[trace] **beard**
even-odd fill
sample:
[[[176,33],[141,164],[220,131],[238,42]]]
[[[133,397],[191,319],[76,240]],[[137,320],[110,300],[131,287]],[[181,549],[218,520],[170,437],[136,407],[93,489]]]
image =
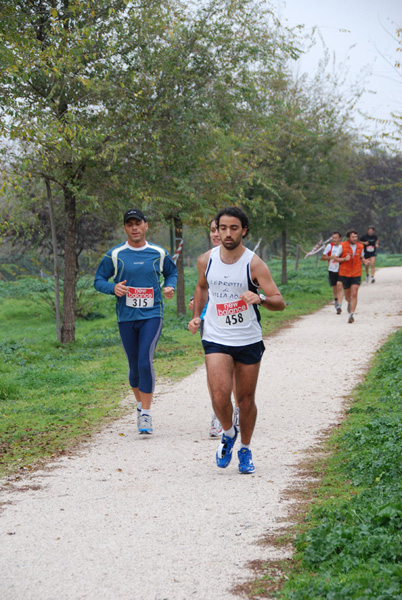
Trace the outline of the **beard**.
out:
[[[232,238],[231,240],[221,240],[221,242],[224,247],[229,250],[233,250],[237,248],[241,243],[242,242],[242,238],[238,239],[237,240]]]

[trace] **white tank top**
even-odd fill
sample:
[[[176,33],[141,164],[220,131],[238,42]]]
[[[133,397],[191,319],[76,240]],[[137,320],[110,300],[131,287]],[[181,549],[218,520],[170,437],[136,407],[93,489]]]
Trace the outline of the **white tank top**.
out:
[[[262,334],[259,311],[256,305],[248,305],[245,301],[240,299],[239,296],[250,290],[256,293],[258,288],[254,285],[251,279],[250,266],[254,253],[246,248],[243,254],[237,262],[232,264],[223,263],[220,257],[220,249],[219,245],[211,251],[205,275],[207,279],[209,291],[207,308],[204,320],[203,339],[209,341],[228,346],[240,346],[252,344],[262,340]]]

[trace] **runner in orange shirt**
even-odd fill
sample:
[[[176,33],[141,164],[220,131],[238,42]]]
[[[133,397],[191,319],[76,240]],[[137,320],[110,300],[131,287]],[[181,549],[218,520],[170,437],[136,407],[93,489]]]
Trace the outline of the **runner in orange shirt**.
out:
[[[333,257],[333,260],[340,263],[339,272],[339,278],[343,286],[346,300],[348,304],[348,310],[349,314],[348,323],[354,323],[354,314],[357,304],[359,287],[361,283],[362,268],[362,264],[366,264],[366,259],[364,257],[364,245],[358,242],[358,232],[354,229],[349,229],[346,234],[347,240],[341,243],[342,248],[342,252],[339,257]]]

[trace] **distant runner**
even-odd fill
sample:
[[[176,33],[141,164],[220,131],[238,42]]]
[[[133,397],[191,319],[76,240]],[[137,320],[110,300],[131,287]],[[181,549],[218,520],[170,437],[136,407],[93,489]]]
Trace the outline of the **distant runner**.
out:
[[[357,304],[359,287],[361,283],[362,267],[362,263],[366,264],[364,257],[364,248],[363,244],[358,243],[358,234],[355,229],[351,229],[346,232],[347,241],[341,243],[342,251],[340,257],[335,257],[332,259],[340,263],[339,273],[339,277],[343,285],[345,298],[348,303],[348,310],[349,314],[348,323],[354,323],[354,314]]]
[[[267,310],[279,311],[285,309],[285,303],[265,263],[255,254],[243,245],[243,240],[249,229],[249,220],[244,211],[237,207],[229,207],[220,211],[216,218],[222,245],[215,248],[202,255],[198,260],[199,277],[194,296],[194,317],[189,323],[189,329],[194,335],[201,324],[201,313],[208,299],[202,339],[206,357],[207,376],[210,387],[213,407],[223,427],[222,439],[216,453],[217,467],[226,468],[231,461],[233,448],[238,435],[238,428],[233,423],[233,407],[231,402],[232,380],[235,373],[241,440],[238,456],[240,473],[248,474],[255,472],[250,445],[256,419],[255,392],[260,364],[264,350],[258,305],[263,305]],[[267,296],[257,294],[259,286]]]
[[[339,277],[339,262],[333,261],[333,256],[338,257],[342,254],[342,249],[341,243],[342,237],[340,232],[336,231],[332,233],[332,242],[325,247],[321,260],[328,261],[328,269],[329,283],[333,290],[335,309],[337,314],[341,314],[342,310],[343,287]]]
[[[370,282],[370,274],[369,276],[370,267],[371,265],[371,283],[375,283],[375,265],[377,250],[379,243],[378,238],[375,234],[375,230],[374,226],[369,226],[366,234],[360,238],[360,242],[364,245],[365,249],[364,254],[367,261],[368,261],[365,266],[366,270],[366,282]]]
[[[154,352],[162,330],[163,303],[159,277],[163,275],[165,286],[162,292],[166,299],[173,297],[177,279],[177,267],[165,249],[145,241],[148,224],[145,216],[139,209],[129,209],[124,216],[124,230],[128,240],[109,250],[102,259],[96,272],[94,286],[99,292],[116,296],[117,319],[122,342],[129,364],[129,381],[137,401],[137,426],[140,434],[153,434],[151,406],[155,384],[155,375],[153,365]],[[108,282],[112,277],[114,282]]]

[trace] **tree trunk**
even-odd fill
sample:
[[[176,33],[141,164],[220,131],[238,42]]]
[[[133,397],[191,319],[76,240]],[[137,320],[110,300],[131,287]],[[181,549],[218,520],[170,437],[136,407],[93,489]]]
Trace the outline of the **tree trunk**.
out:
[[[296,254],[295,267],[295,271],[297,271],[298,270],[300,254],[300,244],[297,244]]]
[[[183,251],[181,251],[176,262],[177,269],[178,273],[177,285],[176,289],[177,307],[177,315],[185,315],[186,313],[185,295],[184,276],[184,272]],[[175,234],[176,242],[176,252],[178,248],[180,243],[183,238],[183,225],[182,220],[178,217],[174,217]]]
[[[61,331],[61,321],[60,298],[60,281],[58,261],[58,256],[57,237],[55,221],[54,203],[52,194],[50,181],[46,178],[45,180],[47,192],[47,197],[49,205],[49,209],[52,241],[53,259],[54,268],[55,294],[56,327],[57,341],[62,342]]]
[[[75,342],[75,298],[76,276],[76,230],[76,201],[74,195],[66,186],[64,189],[65,211],[65,237],[64,260],[64,282],[63,305],[63,323],[61,333],[61,339],[62,343]]]
[[[175,251],[175,247],[174,230],[173,226],[171,225],[169,229],[170,233],[170,252],[171,256],[173,256]]]
[[[286,246],[287,238],[287,234],[286,230],[283,230],[281,235],[282,247],[282,274],[281,281],[284,286],[288,283],[287,270],[287,251]]]

